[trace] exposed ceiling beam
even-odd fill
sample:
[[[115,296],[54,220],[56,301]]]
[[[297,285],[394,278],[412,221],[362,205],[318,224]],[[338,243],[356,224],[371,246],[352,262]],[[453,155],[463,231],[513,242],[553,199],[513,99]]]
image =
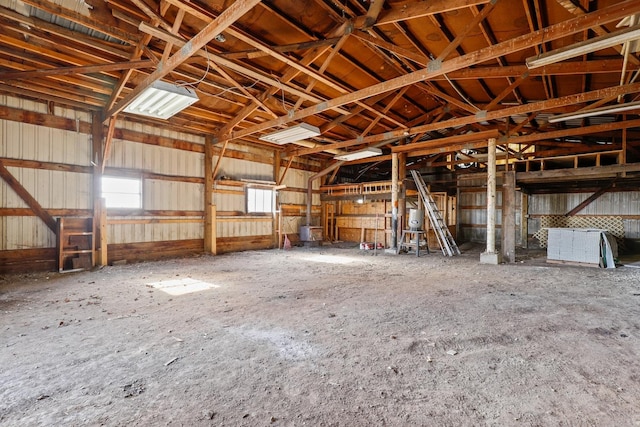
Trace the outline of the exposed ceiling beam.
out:
[[[356,30],[351,34],[355,37],[373,45],[398,55],[404,57],[421,65],[426,66],[430,62],[428,58],[420,53],[410,49],[406,49],[385,41],[378,37],[375,37],[369,34],[359,30]]]
[[[452,52],[458,48],[463,40],[468,36],[471,31],[476,31],[477,27],[489,14],[492,11],[498,0],[493,0],[490,4],[483,8],[481,12],[475,16],[473,20],[465,26],[465,30],[458,34],[454,40],[450,42],[448,46],[438,55],[436,61],[441,61],[445,60]]]
[[[574,136],[578,136],[607,131],[626,129],[640,126],[640,119],[628,120],[617,122],[574,128],[530,134],[528,135],[507,137],[505,142],[514,143],[521,143],[534,142],[540,139],[553,139]]]
[[[206,58],[226,68],[251,78],[255,79],[272,86],[277,90],[283,90],[296,96],[303,97],[311,102],[324,102],[321,98],[307,93],[300,89],[293,87],[282,80],[278,80],[263,73],[236,63],[212,53],[208,53],[203,50],[200,50],[194,54]],[[178,37],[142,22],[140,24],[140,30],[148,34],[181,47],[187,46],[189,43],[183,40]],[[335,111],[341,114],[348,114],[348,110],[338,107],[334,107]]]
[[[409,1],[401,3],[394,3],[391,8],[380,13],[375,25],[378,26],[406,20],[419,18],[443,13],[472,6],[473,5],[487,4],[491,0],[431,0],[429,1]],[[355,20],[355,28],[362,28],[366,21],[366,16],[362,16]]]
[[[516,78],[528,72],[530,76],[557,75],[575,75],[578,68],[581,73],[597,74],[602,73],[620,72],[622,69],[622,58],[618,59],[611,59],[580,61],[566,61],[530,70],[524,65],[496,66],[482,66],[463,69],[447,73],[447,77],[451,80],[463,80],[489,79],[493,78],[498,79],[508,77]],[[430,80],[443,81],[447,79],[443,76],[436,76]]]
[[[576,33],[597,24],[611,22],[625,17],[633,7],[640,7],[640,0],[631,0],[618,3],[590,14],[574,18],[532,33],[517,37],[513,39],[443,62],[438,69],[433,70],[429,67],[380,83],[368,87],[301,110],[295,113],[272,120],[232,134],[231,139],[239,138],[277,126],[283,125],[296,120],[300,120],[323,111],[396,89],[467,67],[501,56],[507,53],[518,51],[537,45],[543,40],[553,40]],[[388,138],[402,136],[402,132],[388,132]]]
[[[0,81],[5,81],[17,79],[29,79],[50,76],[77,74],[98,73],[102,72],[129,69],[146,68],[152,66],[153,62],[149,60],[141,60],[139,61],[133,61],[103,64],[80,66],[63,67],[47,69],[41,69],[25,71],[5,72],[0,72]]]
[[[116,27],[110,26],[104,22],[85,16],[80,13],[62,7],[53,2],[45,0],[20,0],[24,3],[49,13],[55,16],[58,16],[85,27],[125,42],[131,45],[135,45],[139,41],[139,37],[135,34],[129,33]]]
[[[164,77],[189,58],[194,55],[217,35],[221,33],[262,0],[237,0],[223,12],[214,20],[207,25],[186,44],[166,61],[162,62],[155,71],[148,76],[119,102],[105,114],[105,119],[110,117],[118,113],[128,106],[135,98],[157,80]]]
[[[518,115],[583,103],[597,99],[623,94],[640,92],[640,82],[630,85],[613,87],[549,100],[536,102],[488,112],[478,115],[460,117],[438,122],[412,127],[406,130],[392,131],[382,134],[326,145],[326,149],[342,148],[362,144],[370,144],[401,137],[406,134],[415,134],[448,128],[452,128],[484,121],[488,121]],[[302,149],[295,152],[298,156],[315,153],[322,150]]]
[[[370,28],[372,26],[376,23],[379,16],[383,9],[384,4],[386,0],[372,0],[364,19],[364,23],[362,27],[364,29]]]
[[[500,132],[496,129],[480,132],[476,132],[435,139],[404,145],[400,145],[392,147],[392,152],[397,153],[402,153],[415,151],[423,149],[445,147],[454,144],[479,141],[485,141],[490,138],[496,138],[500,137]]]
[[[315,71],[295,60],[273,49],[245,32],[230,27],[225,31],[230,35],[247,44],[263,52],[303,74],[336,91],[345,94],[350,92],[350,90],[328,78],[321,73]],[[184,4],[179,0],[167,0],[172,4],[192,14],[197,18],[206,22],[210,22],[214,18],[212,14]],[[368,107],[366,104],[361,104],[364,108],[369,110],[372,114],[384,116],[383,118],[400,127],[405,127],[404,124],[388,116],[381,115],[376,109]],[[375,3],[383,3],[383,0],[379,0]]]

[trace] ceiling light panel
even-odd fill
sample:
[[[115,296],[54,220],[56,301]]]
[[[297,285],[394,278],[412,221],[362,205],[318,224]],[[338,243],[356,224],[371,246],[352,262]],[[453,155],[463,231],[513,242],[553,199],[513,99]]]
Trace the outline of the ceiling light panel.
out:
[[[321,135],[319,128],[302,122],[301,124],[264,135],[259,138],[260,140],[269,142],[280,145],[291,143],[314,137]]]
[[[193,89],[183,86],[179,86],[169,83],[160,81],[156,81],[136,97],[124,110],[124,112],[162,119],[167,119],[200,100]]]

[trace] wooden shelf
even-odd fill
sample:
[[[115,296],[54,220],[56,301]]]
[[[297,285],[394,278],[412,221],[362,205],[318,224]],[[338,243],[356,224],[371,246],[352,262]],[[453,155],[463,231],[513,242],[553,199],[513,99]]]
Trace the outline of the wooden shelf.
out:
[[[517,172],[526,172],[541,171],[563,169],[574,169],[586,167],[595,167],[615,165],[619,165],[623,163],[623,152],[620,150],[606,151],[565,156],[526,159],[514,162],[514,167]]]
[[[58,219],[57,241],[58,257],[58,268],[59,272],[72,272],[84,270],[95,266],[95,243],[92,218],[76,218],[62,217]]]

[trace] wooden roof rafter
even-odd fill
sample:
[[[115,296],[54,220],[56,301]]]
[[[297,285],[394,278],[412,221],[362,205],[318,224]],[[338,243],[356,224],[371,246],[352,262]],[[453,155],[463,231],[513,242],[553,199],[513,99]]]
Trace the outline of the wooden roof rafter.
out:
[[[512,39],[477,51],[469,54],[446,61],[436,70],[425,69],[410,73],[383,83],[374,85],[357,91],[299,111],[291,115],[258,125],[241,132],[234,133],[231,137],[237,138],[266,129],[304,118],[322,111],[342,105],[357,100],[365,99],[374,95],[403,87],[429,78],[484,62],[509,52],[521,50],[535,46],[541,39],[552,40],[573,34],[591,26],[602,24],[620,19],[626,15],[631,5],[639,6],[635,0],[616,4],[593,13],[561,22],[541,30]],[[472,117],[473,121],[478,120]]]
[[[106,119],[121,111],[137,96],[155,81],[167,75],[186,60],[195,54],[218,34],[230,26],[238,19],[257,4],[261,0],[238,0],[230,6],[217,18],[208,24],[186,44],[181,47],[180,50],[165,61],[151,74],[147,77],[121,100],[107,111],[104,118]]]

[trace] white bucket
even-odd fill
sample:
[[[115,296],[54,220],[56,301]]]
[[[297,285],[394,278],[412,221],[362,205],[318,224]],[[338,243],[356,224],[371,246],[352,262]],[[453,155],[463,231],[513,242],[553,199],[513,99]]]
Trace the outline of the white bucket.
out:
[[[424,211],[419,209],[409,209],[409,220],[408,224],[411,231],[420,231],[423,229],[424,217]]]

